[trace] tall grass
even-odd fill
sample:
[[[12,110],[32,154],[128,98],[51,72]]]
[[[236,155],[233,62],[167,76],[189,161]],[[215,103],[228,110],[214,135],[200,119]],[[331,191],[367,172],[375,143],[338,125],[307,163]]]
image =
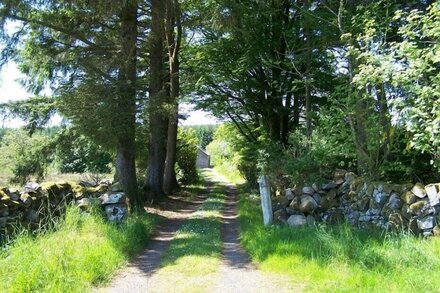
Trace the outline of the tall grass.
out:
[[[144,247],[151,233],[157,218],[146,214],[131,215],[125,223],[118,225],[106,222],[97,210],[89,214],[80,213],[79,209],[72,206],[67,209],[65,217],[57,225],[55,230],[33,237],[22,235],[15,240],[11,246],[4,248],[0,254],[0,292],[79,292],[90,289],[94,285],[102,283],[108,280],[117,268],[124,264]]]
[[[243,195],[239,204],[242,235],[242,243],[250,254],[253,260],[260,264],[262,270],[289,274],[292,278],[292,282],[304,283],[307,291],[322,292],[438,292],[440,288],[440,279],[437,275],[440,271],[440,239],[436,238],[428,239],[422,239],[407,235],[392,235],[378,232],[358,230],[346,224],[331,227],[327,226],[318,226],[317,228],[263,227],[261,213],[257,202],[252,200],[247,195]]]

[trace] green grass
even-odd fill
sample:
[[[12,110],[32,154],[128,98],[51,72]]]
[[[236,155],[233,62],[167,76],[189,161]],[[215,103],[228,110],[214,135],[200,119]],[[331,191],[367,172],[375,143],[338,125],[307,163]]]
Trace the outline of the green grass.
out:
[[[147,214],[137,215],[131,215],[125,223],[117,225],[106,222],[99,212],[93,212],[89,214],[81,214],[76,207],[69,207],[65,217],[58,225],[54,231],[39,235],[33,238],[29,236],[21,236],[15,240],[12,245],[4,249],[0,255],[0,292],[78,292],[90,290],[92,286],[101,284],[109,280],[115,270],[123,265],[144,247],[158,218]]]
[[[293,283],[305,284],[305,290],[315,292],[438,292],[440,288],[440,279],[437,274],[440,270],[440,239],[436,238],[428,239],[422,239],[407,235],[392,235],[384,233],[362,231],[351,227],[347,224],[332,227],[326,226],[320,226],[316,228],[306,228],[272,227],[266,228],[262,226],[262,217],[257,201],[251,199],[248,195],[242,194],[239,206],[242,235],[242,243],[251,256],[253,260],[257,262],[262,270],[290,275]]]
[[[219,193],[215,193],[201,205],[197,212],[180,227],[171,243],[170,247],[165,256],[162,263],[162,267],[166,267],[173,270],[178,268],[172,266],[182,266],[179,272],[189,276],[198,275],[211,272],[216,271],[217,266],[207,265],[207,262],[211,264],[216,263],[221,253],[220,225],[220,212],[223,202],[223,194]],[[188,266],[189,261],[192,265]]]
[[[227,163],[225,163],[214,167],[214,170],[219,174],[224,177],[230,182],[237,185],[245,183],[245,180],[236,167]]]
[[[206,288],[211,285],[221,262],[221,237],[220,233],[221,225],[220,220],[221,212],[225,198],[223,187],[215,185],[209,197],[199,208],[179,229],[175,237],[171,242],[169,249],[164,256],[161,264],[161,268],[156,275],[160,278],[164,279],[163,284],[173,283],[173,291],[178,292],[205,292]],[[210,176],[208,172],[204,171],[204,176]],[[155,289],[161,292],[161,287]]]

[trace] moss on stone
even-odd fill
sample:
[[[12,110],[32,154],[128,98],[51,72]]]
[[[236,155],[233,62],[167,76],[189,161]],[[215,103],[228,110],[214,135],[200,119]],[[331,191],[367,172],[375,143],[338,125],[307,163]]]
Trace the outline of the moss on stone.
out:
[[[0,189],[0,200],[9,200],[10,198],[6,192],[4,191],[2,190],[4,189]]]
[[[365,182],[363,178],[359,177],[355,178],[354,178],[351,185],[351,190],[355,192],[355,193],[359,193]]]

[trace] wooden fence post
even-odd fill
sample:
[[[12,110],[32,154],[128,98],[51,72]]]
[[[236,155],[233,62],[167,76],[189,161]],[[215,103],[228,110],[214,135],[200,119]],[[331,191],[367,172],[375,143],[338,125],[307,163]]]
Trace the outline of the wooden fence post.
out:
[[[272,224],[273,220],[273,213],[271,199],[270,192],[270,188],[268,176],[264,175],[261,175],[258,181],[260,190],[260,193],[261,201],[263,216],[263,221],[265,226],[268,226]]]

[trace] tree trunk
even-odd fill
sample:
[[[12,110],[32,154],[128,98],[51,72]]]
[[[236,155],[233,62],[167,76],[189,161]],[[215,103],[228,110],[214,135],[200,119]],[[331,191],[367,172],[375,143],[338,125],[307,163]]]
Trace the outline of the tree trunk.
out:
[[[293,119],[292,123],[294,128],[296,128],[299,126],[300,118],[300,109],[301,109],[300,105],[300,101],[298,93],[294,93],[293,96]]]
[[[311,35],[308,22],[305,20],[305,26],[304,30],[305,34],[307,47],[306,56],[306,60],[305,83],[305,106],[306,110],[305,114],[306,120],[306,131],[307,137],[311,138],[312,132],[312,106],[310,86],[310,82],[311,62],[312,56]],[[310,0],[304,0],[305,8],[308,12],[310,5]]]
[[[359,93],[359,97],[356,103],[356,109],[355,113],[356,123],[356,136],[357,142],[356,144],[357,152],[358,174],[362,176],[363,175],[369,175],[369,158],[367,150],[367,137],[366,118],[367,104],[364,97],[363,98],[362,93]]]
[[[306,81],[305,88],[305,93],[306,113],[306,131],[307,137],[309,137],[310,138],[312,134],[312,119],[311,115],[312,115],[311,105],[311,101],[310,86],[308,83],[308,81]]]
[[[151,192],[153,197],[159,197],[163,195],[163,184],[164,168],[166,156],[166,144],[168,120],[167,117],[167,112],[165,108],[166,102],[166,96],[163,83],[164,77],[163,73],[164,69],[163,59],[164,43],[164,28],[165,6],[163,0],[152,0],[151,40],[150,41],[150,81],[149,104],[149,118],[150,134],[149,157],[147,184]]]
[[[277,142],[281,142],[281,128],[280,115],[274,110],[272,110],[270,116],[268,117],[269,121],[269,135],[272,141]],[[274,108],[278,106],[278,105],[274,107]]]
[[[383,154],[384,160],[387,161],[390,153],[391,143],[391,134],[390,136],[391,123],[389,111],[387,103],[386,94],[385,84],[383,83],[376,88],[380,114],[380,124],[382,129],[385,133],[386,138],[382,145],[381,150]]]
[[[370,166],[369,162],[370,156],[368,152],[368,145],[367,126],[366,122],[368,107],[365,96],[364,97],[364,92],[355,88],[352,82],[355,70],[357,67],[356,61],[353,60],[353,58],[349,58],[349,80],[350,92],[349,96],[351,99],[355,99],[354,110],[354,123],[352,120],[352,129],[357,155],[357,163],[358,175],[363,176],[370,174]]]
[[[167,142],[167,149],[164,176],[164,186],[163,186],[165,194],[171,194],[178,186],[175,170],[177,137],[178,127],[178,103],[180,87],[179,74],[180,65],[179,60],[179,55],[182,31],[181,33],[180,12],[178,0],[167,0],[167,39],[169,62],[170,88],[170,93],[171,107],[169,115],[168,133]],[[174,32],[175,26],[177,26],[177,33]]]
[[[353,56],[349,55],[347,56],[348,66],[348,85],[347,83],[348,91],[347,100],[348,104],[354,106],[354,114],[349,114],[348,119],[350,126],[354,144],[356,148],[357,158],[357,163],[358,175],[368,175],[370,169],[369,166],[369,157],[367,144],[368,140],[367,133],[366,118],[367,104],[363,95],[362,91],[357,90],[352,81],[357,69],[357,59]],[[349,11],[354,11],[355,5],[354,1],[350,1],[340,0],[337,16],[338,27],[341,35],[346,33],[344,29],[343,16],[347,6]],[[347,43],[347,45],[355,46],[356,42],[351,38]]]
[[[268,117],[269,121],[269,135],[272,141],[285,145],[288,139],[288,132],[283,129],[284,121],[283,117],[288,105],[283,105],[283,103],[285,92],[281,86],[284,78],[282,65],[285,61],[287,46],[286,40],[282,30],[289,25],[290,1],[286,0],[282,1],[272,1],[271,4],[275,10],[271,17],[270,23],[271,29],[271,42],[273,46],[271,50],[272,57],[275,62],[271,67],[271,82],[269,82],[269,86],[268,101],[270,108]]]
[[[143,204],[143,200],[139,197],[138,192],[136,175],[135,160],[135,156],[134,139],[128,139],[118,139],[117,151],[116,164],[117,174],[119,181],[128,197],[130,207],[135,209],[142,208]]]
[[[129,199],[131,207],[138,208],[142,207],[143,202],[138,195],[136,174],[135,161],[135,125],[136,103],[136,85],[135,85],[137,73],[136,63],[137,33],[137,1],[132,0],[130,1],[125,1],[122,8],[121,19],[121,33],[120,37],[121,43],[121,65],[119,69],[118,80],[118,104],[120,111],[115,128],[115,132],[117,140],[117,147],[116,170],[117,176],[121,184]]]
[[[282,121],[281,133],[282,141],[283,144],[286,148],[288,145],[288,141],[290,129],[290,116],[292,97],[292,93],[290,92],[286,94],[285,102],[285,106],[283,110]]]
[[[165,166],[163,187],[165,194],[170,194],[179,187],[177,180],[175,171],[175,167],[177,156],[177,150],[176,146],[177,142],[178,122],[178,109],[177,105],[173,105],[172,109],[173,113],[170,113],[170,118],[168,128],[167,150]]]

